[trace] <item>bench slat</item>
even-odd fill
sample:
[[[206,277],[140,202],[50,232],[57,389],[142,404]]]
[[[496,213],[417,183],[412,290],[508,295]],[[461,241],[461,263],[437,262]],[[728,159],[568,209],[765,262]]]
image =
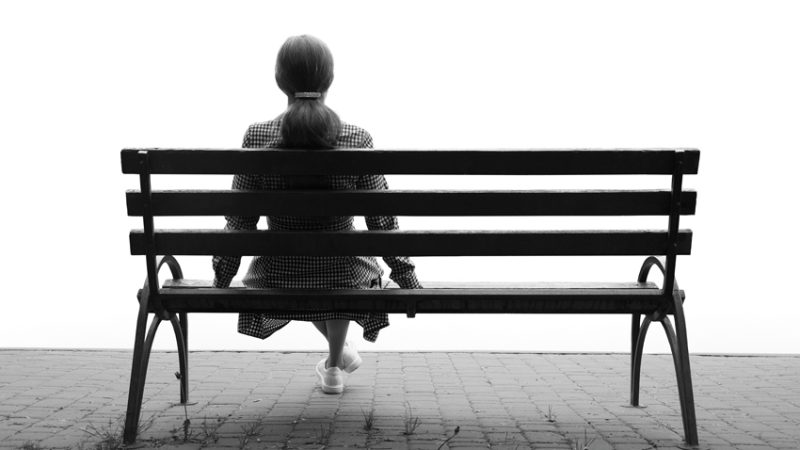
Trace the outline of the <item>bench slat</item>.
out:
[[[179,279],[166,279],[160,297],[167,308],[177,312],[288,312],[309,309],[366,312],[408,313],[410,303],[414,304],[414,313],[508,313],[512,312],[531,313],[649,313],[660,307],[670,309],[669,298],[660,296],[662,292],[654,282],[620,282],[459,282],[423,281],[424,290],[403,290],[391,281],[385,290],[319,290],[259,289],[247,288],[237,279],[228,290],[212,289],[212,280]],[[618,298],[621,292],[627,293],[624,299]],[[186,293],[175,296],[170,294],[177,292]],[[231,296],[225,293],[242,294]]]
[[[154,250],[156,254],[187,255],[225,255],[238,256],[261,255],[284,256],[376,256],[393,255],[416,256],[503,256],[640,255],[664,255],[667,251],[668,235],[662,231],[472,231],[395,231],[299,232],[200,230],[156,230]],[[146,255],[146,240],[142,230],[133,230],[130,234],[131,255]],[[681,230],[678,235],[677,254],[690,254],[692,230]]]
[[[223,215],[240,216],[266,215],[321,216],[478,216],[485,215],[528,216],[669,215],[671,191],[665,190],[635,191],[364,191],[254,191],[186,190],[182,191],[153,191],[150,205],[152,213],[157,216]],[[126,195],[129,216],[141,216],[144,212],[145,199],[139,191],[129,191]],[[684,191],[681,196],[681,214],[694,214],[697,196],[695,191]]]
[[[641,283],[637,282],[561,282],[539,281],[533,282],[527,281],[523,282],[517,281],[506,282],[436,281],[425,281],[420,283],[427,288],[438,289],[483,289],[494,288],[517,289],[659,289],[654,282]],[[165,279],[162,288],[170,289],[213,288],[213,280],[203,279]],[[228,288],[237,289],[249,289],[239,280],[234,280]],[[401,289],[392,281],[387,281],[386,289]]]
[[[649,313],[661,308],[670,308],[671,296],[664,296],[660,289],[647,288],[641,289],[603,289],[581,288],[570,289],[548,288],[537,289],[521,288],[465,288],[404,290],[400,289],[370,290],[247,289],[229,289],[195,288],[191,289],[167,289],[157,296],[166,309],[176,312],[261,312],[288,313],[298,311],[378,312],[397,313],[407,313],[411,304],[416,313],[603,313],[611,314]]]
[[[651,149],[631,150],[443,150],[438,151],[341,149],[333,150],[298,150],[272,149],[263,151],[235,149],[220,150],[208,149],[124,149],[121,156],[123,173],[130,174],[142,173],[139,151],[148,151],[149,172],[155,174],[242,174],[253,173],[290,175],[307,174],[435,174],[514,175],[587,175],[658,174],[669,175],[673,173],[676,150]],[[684,150],[684,161],[683,174],[696,174],[699,160],[699,150]]]

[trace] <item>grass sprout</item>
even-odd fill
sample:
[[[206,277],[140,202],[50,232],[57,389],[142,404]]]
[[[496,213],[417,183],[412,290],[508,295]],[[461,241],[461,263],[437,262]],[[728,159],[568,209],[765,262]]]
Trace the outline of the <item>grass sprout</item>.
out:
[[[371,408],[368,413],[362,409],[362,415],[364,419],[364,424],[363,429],[367,431],[369,431],[373,429],[374,423],[374,416],[375,412],[373,408]]]
[[[460,426],[456,426],[456,427],[452,435],[446,438],[444,442],[441,443],[437,449],[438,450],[440,450],[458,434],[460,430]]]
[[[263,425],[260,420],[241,427],[242,435],[239,439],[239,448],[244,449],[250,443],[252,438],[256,438],[256,441],[259,441],[258,436],[261,436],[263,429]]]
[[[556,416],[554,412],[552,410],[552,406],[548,404],[548,410],[545,416],[546,420],[551,423],[555,423],[556,421]]]
[[[596,439],[594,436],[590,441],[588,438],[588,434],[585,428],[584,430],[584,438],[576,441],[571,441],[571,445],[570,450],[590,450],[591,446]]]
[[[410,403],[406,401],[406,414],[404,420],[404,435],[413,435],[420,422],[420,418],[413,415]]]
[[[333,424],[326,425],[321,425],[317,435],[316,443],[322,445],[327,445],[333,432]]]

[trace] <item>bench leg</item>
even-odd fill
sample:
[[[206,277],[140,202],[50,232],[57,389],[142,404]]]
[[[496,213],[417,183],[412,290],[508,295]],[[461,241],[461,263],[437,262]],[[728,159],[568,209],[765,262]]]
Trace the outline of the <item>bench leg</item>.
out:
[[[137,326],[131,375],[131,379],[125,425],[123,433],[123,439],[125,443],[134,443],[137,435],[142,403],[147,370],[151,350],[155,334],[161,321],[159,317],[155,315],[145,338],[144,333],[144,328],[146,324],[147,316],[146,310],[140,316],[137,322]]]
[[[672,295],[675,325],[674,329],[668,316],[657,313],[649,320],[656,320],[660,321],[667,335],[673,357],[676,373],[681,412],[686,443],[693,446],[698,445],[698,437],[688,347],[685,318],[682,306],[683,302],[676,283]],[[638,356],[632,355],[632,382],[631,402],[635,407],[638,402],[638,395],[640,362],[646,328],[649,323],[646,318],[639,336],[640,343],[635,349]],[[664,265],[656,258],[650,255],[643,263],[638,278],[639,284],[647,281],[648,275],[652,267],[656,267],[665,275]]]
[[[685,435],[688,436],[688,426],[686,412],[685,396],[686,388],[685,381],[682,375],[682,361],[679,355],[679,349],[676,335],[671,322],[668,317],[665,317],[660,321],[667,335],[672,355],[676,373],[678,391],[682,418],[683,426]]]
[[[631,344],[631,384],[630,401],[632,406],[639,407],[640,377],[644,343],[649,326],[654,318],[647,316],[640,326],[640,314],[632,314],[632,321]],[[664,268],[661,262],[654,255],[646,258],[641,267],[637,279],[638,283],[646,283],[650,272],[653,267],[656,267],[664,274]]]
[[[633,314],[631,320],[631,358],[633,358],[638,339],[640,333],[641,323],[641,314]]]
[[[674,338],[676,347],[673,351],[677,374],[682,413],[684,423],[685,437],[686,443],[690,445],[698,445],[698,438],[691,372],[688,347],[688,342],[685,319],[682,306],[682,299],[679,293],[675,292],[673,295],[675,328]],[[664,317],[665,329],[669,323],[668,317]]]
[[[183,334],[183,340],[188,352],[188,314],[186,313],[179,313],[179,316]]]
[[[686,443],[690,445],[697,445],[698,442],[691,376],[688,358],[688,349],[686,345],[685,324],[683,338],[675,330],[668,316],[664,315],[656,319],[662,326],[666,334],[670,347],[675,367],[679,400]],[[638,336],[637,343],[632,352],[631,379],[631,405],[635,407],[639,406],[639,396],[641,365],[644,345],[646,334],[653,319],[651,316],[646,316],[642,323]]]
[[[180,321],[174,313],[169,317],[175,334],[177,345],[179,360],[179,372],[176,374],[180,381],[180,404],[188,404],[188,347],[187,349],[188,330],[187,313],[180,313]]]
[[[135,334],[130,383],[123,437],[124,443],[131,443],[135,442],[139,416],[141,407],[141,403],[136,401],[139,397],[138,393],[144,383],[140,380],[141,366],[141,362],[145,336],[145,329],[147,321],[147,312],[144,307],[140,307],[140,311],[137,320],[137,325]]]
[[[137,436],[145,383],[150,354],[157,329],[162,320],[157,313],[154,317],[146,336],[145,331],[148,318],[148,307],[150,292],[148,283],[146,279],[139,300],[140,308],[137,318],[128,402],[123,433],[123,442],[127,444],[135,442]],[[181,323],[176,327],[176,321],[173,313],[169,316],[175,330],[178,346],[181,381],[181,402],[185,403],[188,398],[188,354],[187,350],[188,334],[188,324],[185,313],[180,314]],[[170,269],[173,279],[181,279],[183,275],[179,264],[173,256],[167,255],[162,257],[157,266],[156,271],[160,270],[165,263]]]
[[[633,346],[631,356],[631,405],[635,407],[639,406],[640,377],[641,373],[641,367],[643,352],[643,348],[647,332],[652,319],[647,315],[639,328],[638,313],[634,317],[636,325],[636,332],[631,334],[633,339],[635,334],[635,342],[631,342]]]

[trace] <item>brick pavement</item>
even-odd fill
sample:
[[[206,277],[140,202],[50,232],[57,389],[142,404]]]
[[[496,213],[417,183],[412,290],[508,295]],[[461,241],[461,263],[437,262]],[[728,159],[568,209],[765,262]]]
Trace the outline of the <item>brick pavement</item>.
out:
[[[178,398],[177,355],[169,352],[155,352],[151,362],[142,415],[144,424],[138,448],[308,448],[453,449],[573,449],[589,440],[591,449],[676,449],[681,445],[682,429],[671,356],[646,354],[643,365],[641,408],[627,408],[629,369],[627,354],[458,353],[361,353],[365,364],[349,378],[344,395],[325,395],[316,386],[315,365],[322,353],[239,352],[193,352],[190,356],[190,406],[174,405]],[[118,438],[126,404],[131,352],[106,350],[0,350],[0,448],[101,448]],[[800,448],[800,356],[691,356],[701,448],[737,449]],[[371,430],[364,429],[370,412],[373,416]],[[458,426],[460,432],[442,446]],[[185,434],[183,425],[187,416],[190,422]]]

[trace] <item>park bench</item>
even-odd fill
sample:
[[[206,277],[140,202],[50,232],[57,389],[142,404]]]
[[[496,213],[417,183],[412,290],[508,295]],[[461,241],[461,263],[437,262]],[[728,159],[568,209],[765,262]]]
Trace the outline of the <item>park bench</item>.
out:
[[[147,278],[140,294],[124,439],[132,443],[136,438],[150,350],[160,322],[170,321],[177,339],[181,403],[188,403],[188,313],[332,311],[402,313],[410,317],[424,313],[585,314],[626,314],[631,316],[631,368],[630,403],[638,407],[641,362],[646,332],[653,321],[660,322],[666,332],[674,361],[685,442],[694,446],[698,442],[686,329],[682,303],[685,297],[675,281],[676,256],[691,253],[692,231],[678,228],[681,215],[695,214],[696,192],[682,189],[683,175],[698,173],[698,150],[568,150],[422,151],[339,149],[333,151],[293,150],[126,149],[121,152],[123,174],[139,174],[140,190],[127,192],[127,214],[143,218],[143,228],[130,231],[131,255],[145,255]],[[424,289],[340,290],[213,288],[210,283],[184,280],[175,255],[446,256],[556,256],[639,255],[646,257],[636,281],[600,283],[517,283],[447,284],[423,282]],[[672,182],[662,190],[610,190],[332,191],[320,190],[288,191],[152,190],[150,176],[162,174],[248,174],[310,175],[377,174],[483,175],[660,175]],[[655,230],[443,231],[360,231],[338,232],[224,231],[220,229],[163,230],[154,228],[154,216],[222,216],[226,215],[376,216],[665,216],[664,227]],[[664,275],[661,287],[647,279],[654,266]],[[160,284],[158,274],[164,264],[170,269],[172,278]],[[149,330],[146,324],[151,313],[153,317]]]

